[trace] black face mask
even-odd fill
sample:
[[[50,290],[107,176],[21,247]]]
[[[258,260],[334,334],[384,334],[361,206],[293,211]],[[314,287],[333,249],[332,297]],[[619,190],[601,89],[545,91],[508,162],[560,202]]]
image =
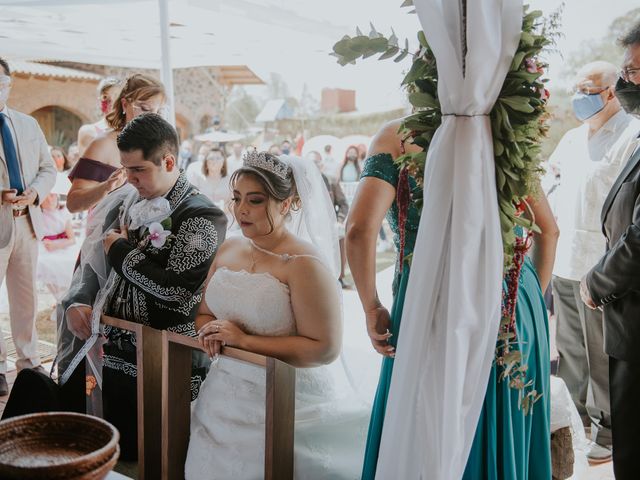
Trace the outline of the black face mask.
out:
[[[616,95],[622,107],[627,113],[640,116],[640,85],[637,85],[631,82],[628,82],[621,78],[619,78],[616,84],[615,89]]]

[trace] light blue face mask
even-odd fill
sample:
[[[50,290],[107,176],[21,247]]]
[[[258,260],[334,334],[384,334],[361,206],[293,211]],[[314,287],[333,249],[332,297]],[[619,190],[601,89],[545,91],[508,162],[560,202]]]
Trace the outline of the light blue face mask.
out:
[[[576,92],[572,98],[572,107],[577,118],[581,121],[585,121],[597,114],[605,107],[605,103],[600,93],[588,94],[581,92]]]

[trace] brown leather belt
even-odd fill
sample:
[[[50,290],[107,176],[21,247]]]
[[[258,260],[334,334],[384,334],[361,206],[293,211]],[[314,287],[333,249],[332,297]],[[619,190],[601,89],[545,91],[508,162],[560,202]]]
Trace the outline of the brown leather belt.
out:
[[[13,217],[19,217],[24,216],[29,214],[29,209],[27,208],[23,208],[25,209],[12,209]]]

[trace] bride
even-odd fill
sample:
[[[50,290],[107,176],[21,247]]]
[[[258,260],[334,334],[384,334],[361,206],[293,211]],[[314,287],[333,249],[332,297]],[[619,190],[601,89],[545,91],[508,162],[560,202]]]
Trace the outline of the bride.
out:
[[[264,477],[264,412],[265,380],[264,369],[218,355],[222,346],[227,345],[276,358],[296,367],[296,393],[294,469],[296,478],[359,478],[369,412],[363,404],[349,395],[349,388],[339,388],[336,364],[330,365],[340,354],[342,343],[341,301],[338,286],[339,259],[334,210],[319,172],[314,165],[297,158],[252,152],[231,178],[233,213],[243,233],[242,237],[230,238],[220,247],[210,271],[205,293],[196,322],[200,342],[211,357],[216,358],[193,409],[190,442],[185,469],[186,479],[255,479]]]

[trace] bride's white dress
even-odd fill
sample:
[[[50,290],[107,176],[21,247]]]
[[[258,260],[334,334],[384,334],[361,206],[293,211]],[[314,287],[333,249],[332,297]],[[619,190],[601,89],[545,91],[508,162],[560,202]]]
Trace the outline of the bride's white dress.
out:
[[[185,469],[186,480],[222,479],[246,480],[263,478],[264,467],[265,373],[263,368],[228,358],[222,357],[212,366],[193,409],[191,425],[191,436]],[[296,370],[295,449],[294,461],[295,479],[355,479],[360,477],[370,411],[352,393],[346,383],[340,384],[339,365]],[[259,335],[282,336],[295,334],[296,330],[288,286],[266,273],[250,273],[219,268],[211,278],[205,294],[207,305],[217,318],[236,321],[246,332]]]

